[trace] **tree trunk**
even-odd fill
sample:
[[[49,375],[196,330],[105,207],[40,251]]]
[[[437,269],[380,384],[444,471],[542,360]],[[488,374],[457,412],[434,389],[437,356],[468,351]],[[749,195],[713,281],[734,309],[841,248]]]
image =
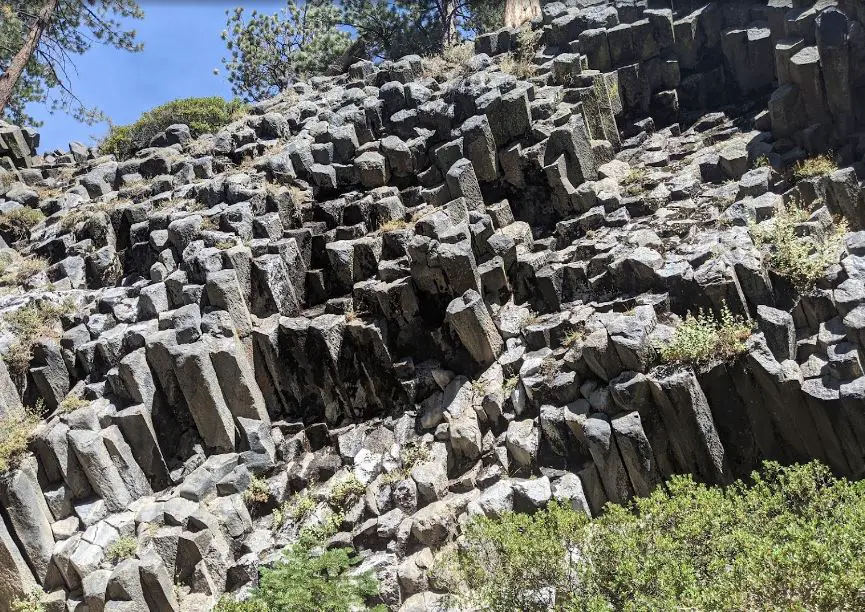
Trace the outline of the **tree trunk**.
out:
[[[504,15],[505,26],[511,28],[518,28],[536,16],[541,13],[541,4],[540,0],[506,0]]]
[[[441,2],[442,12],[441,17],[442,21],[441,44],[442,51],[453,45],[456,39],[456,0],[444,0]]]
[[[10,102],[14,88],[23,73],[28,62],[38,46],[42,35],[48,26],[59,0],[47,0],[40,10],[22,47],[12,59],[7,70],[0,77],[0,115]]]

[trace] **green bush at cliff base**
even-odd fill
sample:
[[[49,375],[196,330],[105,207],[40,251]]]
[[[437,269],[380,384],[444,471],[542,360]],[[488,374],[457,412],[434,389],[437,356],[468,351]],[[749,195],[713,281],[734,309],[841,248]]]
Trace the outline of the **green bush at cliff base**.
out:
[[[590,520],[584,514],[555,504],[532,515],[508,513],[497,519],[478,517],[468,524],[462,544],[446,562],[454,591],[486,610],[539,610],[596,611],[694,610],[729,611],[756,610],[865,610],[865,483],[833,478],[828,469],[818,463],[789,467],[766,462],[761,473],[754,473],[750,483],[738,482],[725,488],[697,484],[688,476],[677,476],[647,498],[636,500],[628,507],[609,504],[603,516]]]
[[[379,593],[376,578],[370,572],[353,575],[351,571],[359,560],[347,549],[341,548],[326,550],[317,555],[304,546],[294,545],[285,549],[282,559],[272,567],[261,569],[259,585],[248,600],[240,602],[232,601],[229,595],[220,601],[213,612],[341,612],[366,609],[363,602]]]
[[[133,124],[124,126],[112,126],[109,133],[99,146],[100,152],[107,154],[112,153],[119,159],[126,159],[136,151],[147,146],[152,138],[173,124],[184,124],[188,126],[193,137],[206,133],[214,133],[240,116],[246,107],[240,100],[227,101],[219,97],[205,97],[203,98],[188,98],[172,101],[146,112]]]

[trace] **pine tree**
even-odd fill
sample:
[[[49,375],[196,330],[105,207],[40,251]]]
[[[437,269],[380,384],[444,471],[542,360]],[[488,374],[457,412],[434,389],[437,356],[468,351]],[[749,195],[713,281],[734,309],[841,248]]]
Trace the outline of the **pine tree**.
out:
[[[91,123],[103,117],[96,109],[86,108],[70,88],[69,72],[74,70],[74,56],[83,54],[97,42],[128,51],[138,51],[142,46],[136,42],[134,30],[123,29],[119,19],[144,17],[136,0],[0,0],[0,112],[0,116],[15,123],[39,126],[37,122],[26,113],[26,105],[32,103],[47,103],[52,112],[59,110],[69,112],[79,120]]]

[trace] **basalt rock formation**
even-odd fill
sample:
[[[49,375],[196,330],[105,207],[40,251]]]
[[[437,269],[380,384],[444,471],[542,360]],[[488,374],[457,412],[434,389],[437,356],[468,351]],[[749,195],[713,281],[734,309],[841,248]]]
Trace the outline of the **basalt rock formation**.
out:
[[[36,336],[24,371],[0,367],[0,401],[4,413],[38,401],[45,411],[26,456],[0,482],[0,612],[36,584],[48,594],[47,610],[144,611],[208,610],[224,592],[243,593],[304,527],[331,524],[330,545],[354,545],[380,580],[382,602],[392,609],[433,609],[439,588],[428,572],[438,549],[456,536],[467,515],[533,510],[556,498],[596,515],[606,503],[646,494],[673,473],[690,473],[708,483],[729,483],[770,458],[784,462],[820,459],[841,475],[861,477],[865,468],[865,204],[862,131],[865,108],[865,6],[855,1],[675,2],[676,11],[639,0],[548,2],[527,32],[507,29],[481,36],[464,65],[413,56],[387,63],[356,62],[343,74],[301,82],[215,134],[192,139],[187,126],[173,125],[128,161],[82,147],[36,156],[37,134],[0,126],[0,212],[37,207],[47,216],[24,237],[5,231],[10,267],[40,256],[49,265],[0,298],[1,312],[62,303],[64,312]],[[802,237],[824,234],[840,215],[850,224],[843,251],[815,286],[803,292],[768,265],[751,232],[793,201],[811,209],[796,229]],[[660,363],[658,349],[689,310],[720,314],[724,307],[755,324],[743,356],[698,367]],[[831,149],[842,168],[803,180],[778,170]],[[335,509],[333,489],[356,479],[365,491]],[[266,502],[246,505],[243,495],[253,477],[266,481]],[[106,553],[122,537],[136,540],[135,555],[117,562]],[[293,494],[311,497],[314,510],[291,515]],[[18,341],[9,331],[0,347]]]

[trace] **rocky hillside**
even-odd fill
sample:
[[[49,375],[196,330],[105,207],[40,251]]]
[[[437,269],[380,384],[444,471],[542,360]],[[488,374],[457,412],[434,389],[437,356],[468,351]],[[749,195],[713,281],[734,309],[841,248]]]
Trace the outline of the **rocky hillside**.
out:
[[[286,545],[313,534],[331,546],[353,546],[379,578],[382,602],[391,609],[432,610],[442,588],[429,569],[469,515],[535,510],[555,498],[596,515],[606,503],[646,494],[673,473],[691,473],[706,483],[729,483],[771,458],[784,462],[820,459],[839,474],[860,478],[865,467],[865,231],[861,130],[865,116],[865,7],[858,1],[675,2],[676,13],[641,0],[572,0],[547,4],[530,29],[480,36],[470,54],[352,65],[347,74],[299,83],[215,134],[192,138],[186,125],[173,125],[130,159],[118,160],[82,146],[38,156],[36,133],[0,126],[0,216],[4,368],[0,367],[5,474],[0,481],[0,612],[37,586],[46,591],[46,611],[208,611],[225,592],[243,594]],[[737,336],[720,346],[714,321]]]

